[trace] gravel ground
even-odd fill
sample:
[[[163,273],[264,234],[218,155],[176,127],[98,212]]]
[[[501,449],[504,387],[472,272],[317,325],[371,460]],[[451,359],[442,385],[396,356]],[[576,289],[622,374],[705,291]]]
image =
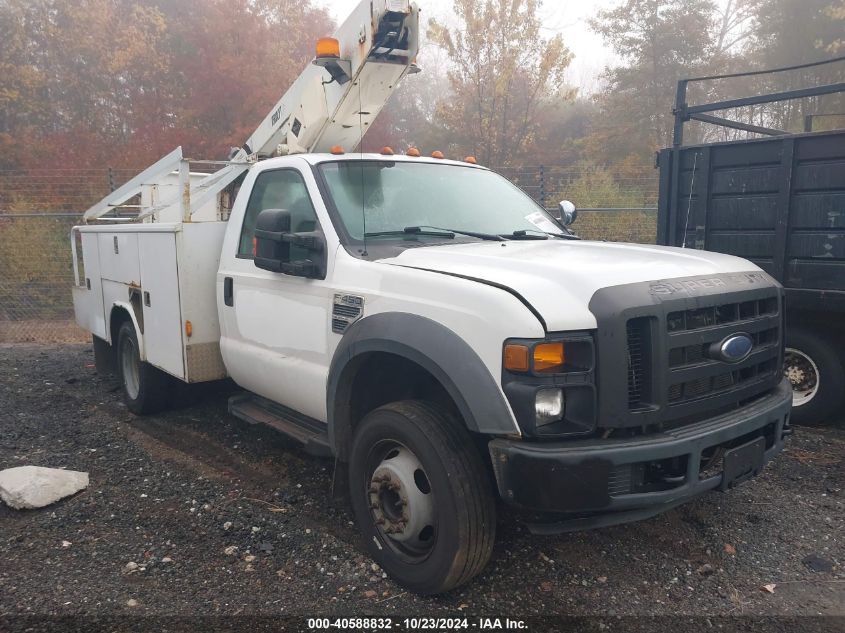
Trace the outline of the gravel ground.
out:
[[[714,493],[658,517],[630,525],[552,537],[531,536],[508,511],[500,512],[497,545],[487,570],[470,585],[438,598],[420,598],[402,591],[363,554],[347,508],[331,504],[331,462],[307,456],[273,430],[244,424],[226,413],[226,399],[234,387],[219,384],[185,393],[188,404],[179,410],[147,418],[134,417],[122,404],[116,380],[95,374],[91,349],[81,345],[49,346],[0,345],[0,468],[31,464],[88,471],[92,482],[88,491],[39,511],[14,511],[0,503],[0,617],[33,614],[137,617],[209,614],[232,615],[433,615],[494,614],[521,618],[536,615],[845,615],[845,430],[799,428],[786,451],[757,478],[726,494]]]

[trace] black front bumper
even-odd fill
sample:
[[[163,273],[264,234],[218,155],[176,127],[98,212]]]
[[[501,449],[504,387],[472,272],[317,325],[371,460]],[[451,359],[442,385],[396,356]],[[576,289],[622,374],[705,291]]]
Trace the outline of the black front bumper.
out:
[[[792,401],[791,387],[784,379],[773,392],[742,408],[693,424],[666,431],[624,439],[592,439],[553,444],[500,439],[491,440],[489,448],[500,495],[505,501],[527,510],[542,512],[563,513],[561,519],[551,524],[531,525],[533,531],[551,533],[611,525],[646,518],[664,511],[712,489],[730,487],[735,481],[726,479],[723,468],[706,468],[702,455],[712,455],[715,447],[732,448],[758,442],[764,445],[762,464],[767,462],[783,449],[785,437],[789,435],[789,417]],[[675,477],[649,481],[649,473],[667,463],[682,467]]]

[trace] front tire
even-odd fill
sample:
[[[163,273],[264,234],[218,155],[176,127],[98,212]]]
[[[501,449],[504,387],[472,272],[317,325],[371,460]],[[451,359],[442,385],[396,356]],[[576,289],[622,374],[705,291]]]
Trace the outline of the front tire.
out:
[[[129,410],[138,415],[150,414],[163,410],[167,405],[170,383],[170,379],[165,373],[140,359],[140,349],[134,326],[130,321],[125,321],[120,326],[118,335],[117,358],[117,365],[119,374],[123,387],[124,400]]]
[[[817,423],[825,421],[836,413],[841,414],[845,399],[845,369],[837,353],[837,345],[832,336],[818,335],[801,328],[786,328],[786,347],[784,359],[784,375],[789,379],[793,389],[793,399],[792,420],[800,424]]]
[[[490,557],[495,537],[495,508],[488,478],[469,434],[454,416],[428,402],[404,401],[386,405],[369,413],[356,430],[350,454],[349,479],[352,508],[370,554],[390,576],[413,592],[424,595],[438,594],[468,582],[483,569]]]

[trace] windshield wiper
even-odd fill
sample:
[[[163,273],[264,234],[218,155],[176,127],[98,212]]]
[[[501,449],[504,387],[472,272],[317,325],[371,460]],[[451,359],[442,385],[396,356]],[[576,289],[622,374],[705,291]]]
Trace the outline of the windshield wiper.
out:
[[[570,234],[548,232],[537,229],[524,229],[522,230],[517,230],[509,235],[503,235],[503,236],[511,239],[542,240],[551,237],[570,240],[580,240],[580,238],[574,235]],[[540,235],[535,235],[536,232]]]
[[[425,225],[419,226],[405,227],[404,231],[413,233],[422,231],[424,229],[428,229],[473,237],[484,240],[493,241],[504,241],[503,237],[498,235],[486,233],[445,228]]]
[[[395,236],[421,236],[440,237],[454,239],[455,237],[455,232],[447,231],[424,231],[419,228],[421,227],[406,227],[406,229],[364,233],[364,237],[370,238],[372,237]]]
[[[503,237],[497,235],[470,231],[466,231],[432,226],[423,225],[421,226],[408,226],[401,230],[397,230],[366,233],[364,237],[397,236],[421,236],[440,237],[453,239],[458,234],[485,240],[494,241],[504,241]]]

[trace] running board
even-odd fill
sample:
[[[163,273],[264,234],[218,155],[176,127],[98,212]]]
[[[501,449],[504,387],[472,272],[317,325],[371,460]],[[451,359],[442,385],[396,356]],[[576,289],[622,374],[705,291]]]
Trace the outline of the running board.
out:
[[[285,434],[303,445],[306,452],[312,455],[320,457],[330,457],[332,453],[328,439],[326,425],[295,412],[283,406],[256,395],[247,393],[242,393],[230,397],[228,403],[229,412],[236,417],[250,424],[261,424],[269,426]]]

